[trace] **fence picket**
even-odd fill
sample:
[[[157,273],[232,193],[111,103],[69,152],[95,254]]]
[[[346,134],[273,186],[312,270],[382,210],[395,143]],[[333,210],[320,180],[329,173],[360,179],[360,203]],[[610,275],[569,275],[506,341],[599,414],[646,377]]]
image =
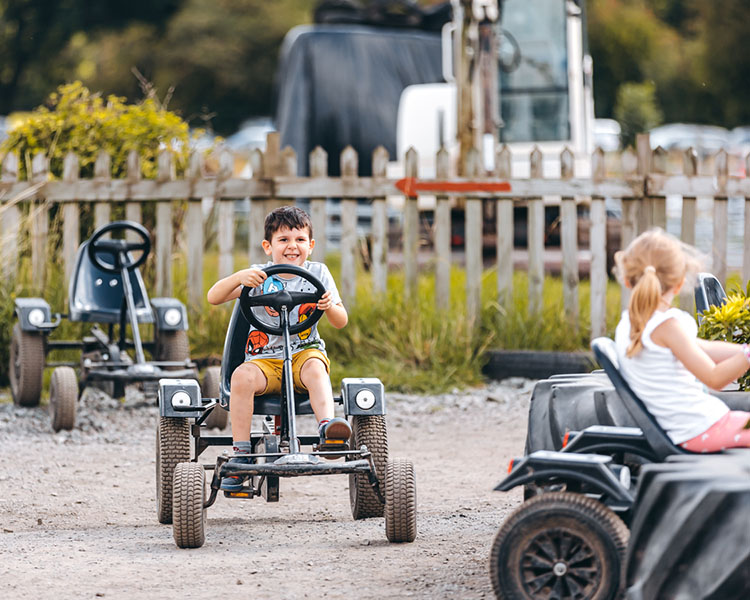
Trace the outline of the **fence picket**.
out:
[[[470,323],[478,324],[481,307],[481,290],[483,230],[482,200],[474,197],[467,197],[465,201],[465,227],[464,244],[466,263],[466,298],[467,316]],[[478,177],[480,168],[479,164],[480,158],[479,153],[475,148],[471,148],[466,154],[466,163],[463,170],[465,176],[470,179]]]
[[[713,233],[712,256],[712,273],[726,286],[727,272],[727,241],[728,219],[728,199],[726,191],[726,187],[728,172],[728,157],[726,151],[720,150],[716,156],[715,162],[717,191],[713,203]]]
[[[574,197],[562,197],[560,210],[561,228],[562,274],[564,309],[570,326],[577,330],[579,314],[578,288],[579,283],[578,244],[578,226],[576,201]],[[561,179],[571,179],[574,175],[574,156],[571,150],[566,147],[561,154]],[[603,154],[600,159],[603,161]]]
[[[0,275],[4,281],[15,281],[18,272],[19,244],[21,224],[21,216],[17,198],[11,196],[5,203],[0,205]],[[18,156],[10,151],[3,159],[0,174],[0,182],[8,184],[14,184],[18,182],[19,171]]]
[[[388,232],[387,202],[385,197],[377,197],[372,200],[373,215],[372,220],[372,239],[370,260],[371,264],[373,292],[377,294],[385,294],[387,283],[388,259],[388,251],[389,247]],[[378,146],[373,153],[372,160],[373,178],[385,178],[387,174],[388,153],[384,146]]]
[[[695,245],[696,207],[696,196],[682,196],[681,224],[681,240],[687,244]],[[696,176],[698,171],[698,158],[697,153],[692,147],[684,151],[682,156],[683,160],[682,166],[684,175],[691,178]],[[679,296],[679,304],[682,309],[692,313],[695,307],[693,291],[687,286],[683,286]]]
[[[354,306],[356,295],[356,262],[358,237],[357,232],[357,199],[346,198],[341,200],[341,279],[340,283],[342,299],[347,308]],[[340,163],[342,180],[347,181],[356,180],[358,172],[358,159],[357,154],[353,147],[348,146],[341,152]]]
[[[498,198],[496,202],[497,215],[496,220],[497,237],[496,241],[497,271],[497,289],[499,305],[507,310],[512,306],[514,233],[513,206],[520,199]],[[507,180],[511,179],[511,153],[507,145],[503,145],[496,154],[495,167],[495,174],[497,178]]]
[[[540,314],[542,307],[544,276],[544,203],[542,197],[532,197],[527,200],[528,220],[527,249],[528,253],[529,314]],[[530,175],[532,179],[543,179],[543,157],[539,148],[535,146],[530,156]]]
[[[94,206],[94,228],[97,229],[107,224],[111,221],[111,201],[106,191],[109,187],[108,185],[111,179],[111,156],[103,150],[98,153],[94,167],[94,179],[99,191],[97,195],[101,201],[96,202]]]
[[[310,205],[311,219],[315,241],[315,252],[316,260],[325,262],[328,249],[327,246],[327,217],[326,212],[327,198],[311,198]],[[321,146],[317,146],[309,155],[310,176],[314,178],[326,178],[328,174],[328,155]]]
[[[204,297],[203,282],[203,266],[204,240],[202,206],[202,198],[192,195],[188,200],[188,204],[185,227],[185,243],[187,258],[187,273],[188,288],[187,293],[188,305],[194,310],[199,310],[202,305]],[[196,152],[191,155],[186,175],[192,182],[196,182],[203,176],[204,164],[203,157],[200,152]]]
[[[451,244],[451,209],[449,197],[440,194],[436,197],[434,242],[435,254],[435,305],[438,310],[446,311],[450,309]],[[450,156],[445,147],[441,147],[436,156],[436,176],[438,180],[448,180],[450,176]]]
[[[63,204],[62,209],[63,243],[63,258],[65,281],[69,282],[75,266],[75,261],[78,248],[80,235],[79,232],[79,204],[76,202],[68,202]],[[63,170],[63,181],[74,183],[79,179],[79,159],[74,153],[70,152],[64,157]]]
[[[591,261],[590,284],[590,303],[591,339],[604,335],[606,328],[606,289],[607,285],[606,258],[606,218],[605,199],[600,196],[593,196],[591,200],[591,219],[590,242]],[[606,176],[603,150],[599,149],[594,153],[592,168],[594,180],[603,180]]]
[[[172,275],[172,248],[173,230],[171,200],[164,200],[156,202],[155,279],[156,295],[168,297],[172,295],[173,280]],[[171,152],[165,149],[160,152],[157,159],[157,182],[166,182],[174,179],[174,172]]]
[[[48,230],[49,226],[48,207],[46,200],[42,194],[38,194],[36,203],[32,204],[31,225],[31,243],[32,285],[35,290],[42,290],[46,282],[46,273]],[[43,182],[48,178],[49,162],[44,151],[35,154],[32,160],[32,182],[37,183]]]
[[[403,229],[402,240],[404,277],[404,292],[407,299],[411,298],[417,290],[417,263],[418,241],[418,217],[417,198],[405,196],[404,203]],[[411,146],[405,156],[405,177],[417,179],[418,175],[418,156],[416,150]]]

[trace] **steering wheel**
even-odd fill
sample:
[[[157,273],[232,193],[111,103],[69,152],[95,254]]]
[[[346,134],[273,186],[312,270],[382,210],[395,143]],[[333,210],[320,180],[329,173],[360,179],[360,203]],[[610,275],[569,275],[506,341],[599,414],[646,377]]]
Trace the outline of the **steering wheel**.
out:
[[[113,273],[119,273],[122,268],[133,269],[144,263],[151,249],[151,238],[146,228],[141,224],[131,221],[118,221],[107,224],[96,230],[88,243],[88,255],[92,262],[103,271]],[[102,239],[107,232],[131,230],[139,236],[140,240],[135,242],[131,242],[124,239]],[[140,258],[127,260],[127,252],[142,250]],[[101,254],[112,256],[113,262],[109,263],[101,259]]]
[[[262,323],[254,314],[252,308],[259,306],[268,306],[280,313],[282,306],[286,306],[288,312],[295,306],[307,303],[317,303],[326,291],[326,289],[319,279],[313,275],[306,269],[292,265],[284,265],[278,264],[267,267],[263,270],[269,277],[280,273],[289,274],[301,277],[314,286],[316,292],[289,292],[285,289],[280,291],[252,297],[250,287],[243,287],[240,297],[240,309],[247,320],[257,329],[268,334],[283,335],[283,328]],[[324,312],[316,307],[312,314],[302,322],[289,326],[290,335],[297,334],[310,328],[318,322]]]

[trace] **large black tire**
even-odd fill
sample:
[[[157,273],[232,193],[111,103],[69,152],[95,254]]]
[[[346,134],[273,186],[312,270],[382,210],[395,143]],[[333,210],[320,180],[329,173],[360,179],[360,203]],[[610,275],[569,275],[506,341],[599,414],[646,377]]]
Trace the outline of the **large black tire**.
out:
[[[525,502],[506,519],[493,542],[490,559],[490,571],[493,588],[497,597],[509,600],[565,599],[608,600],[618,597],[624,582],[624,560],[628,537],[627,527],[612,511],[597,501],[582,495],[566,492],[557,492],[538,495]]]
[[[168,524],[172,522],[173,476],[176,465],[190,460],[190,427],[187,419],[160,416],[156,434],[156,491],[157,513],[159,523]]]
[[[388,445],[386,421],[384,415],[375,415],[371,416],[355,415],[352,419],[352,433],[350,444],[351,450],[358,450],[364,444],[372,454],[381,491],[385,497],[385,475],[388,458]],[[349,474],[349,482],[350,502],[352,515],[355,520],[374,517],[383,517],[385,505],[378,497],[365,474]]]
[[[183,362],[190,359],[188,335],[186,330],[157,330],[155,342],[155,356],[157,361],[178,361]]]
[[[220,366],[211,366],[207,368],[202,381],[201,390],[202,395],[207,398],[218,398],[220,394]],[[218,404],[211,412],[204,422],[206,428],[222,430],[226,428],[229,418],[229,412]]]
[[[417,501],[415,472],[411,461],[404,459],[392,459],[387,462],[385,474],[385,505],[384,509],[386,536],[389,541],[393,543],[413,542],[417,533]]]
[[[190,462],[182,462],[175,467],[173,489],[173,535],[176,545],[181,548],[197,548],[202,546],[205,540],[205,515],[206,511],[203,506],[205,501],[205,472],[202,464]]]
[[[636,503],[627,558],[627,578],[628,598],[634,600],[652,600],[664,598],[720,598],[724,600],[738,600],[750,597],[750,579],[747,574],[750,563],[750,546],[748,532],[750,517],[750,461],[744,451],[720,456],[689,457],[685,462],[656,464],[643,467]]]
[[[44,338],[42,334],[24,331],[21,328],[20,323],[16,322],[13,328],[11,342],[9,366],[9,377],[12,397],[15,405],[30,407],[34,407],[39,405],[42,388],[42,383],[45,360]]]
[[[49,408],[52,421],[52,427],[55,432],[62,430],[72,430],[75,423],[78,394],[78,386],[76,374],[73,368],[65,366],[61,366],[54,369],[50,382],[50,395]]]

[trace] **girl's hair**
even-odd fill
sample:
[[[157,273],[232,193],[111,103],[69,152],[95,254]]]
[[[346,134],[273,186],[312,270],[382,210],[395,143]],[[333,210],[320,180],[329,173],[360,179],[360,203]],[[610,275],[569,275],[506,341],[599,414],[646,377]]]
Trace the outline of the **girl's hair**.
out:
[[[639,353],[642,347],[641,337],[646,324],[657,309],[663,294],[668,290],[680,284],[685,278],[696,274],[701,269],[702,258],[696,249],[684,243],[661,229],[657,228],[648,231],[635,238],[625,250],[618,251],[615,255],[616,273],[620,281],[632,289],[628,307],[630,323],[630,344],[625,355],[631,357]]]

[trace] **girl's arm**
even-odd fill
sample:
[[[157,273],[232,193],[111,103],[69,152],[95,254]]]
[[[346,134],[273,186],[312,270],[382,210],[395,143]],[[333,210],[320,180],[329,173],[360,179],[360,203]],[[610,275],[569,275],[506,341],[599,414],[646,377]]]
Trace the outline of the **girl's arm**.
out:
[[[716,354],[716,361],[702,347],[702,343],[683,329],[675,318],[670,318],[656,328],[651,335],[651,339],[658,345],[669,348],[677,359],[694,375],[702,382],[712,389],[719,390],[745,373],[749,366],[748,361],[741,346],[723,343],[719,350],[712,349],[711,354]],[[734,350],[730,352],[729,346],[733,346]]]
[[[706,340],[698,338],[696,341],[699,347],[715,362],[719,362],[733,356],[737,353],[742,351],[742,347],[738,344],[714,340]]]

